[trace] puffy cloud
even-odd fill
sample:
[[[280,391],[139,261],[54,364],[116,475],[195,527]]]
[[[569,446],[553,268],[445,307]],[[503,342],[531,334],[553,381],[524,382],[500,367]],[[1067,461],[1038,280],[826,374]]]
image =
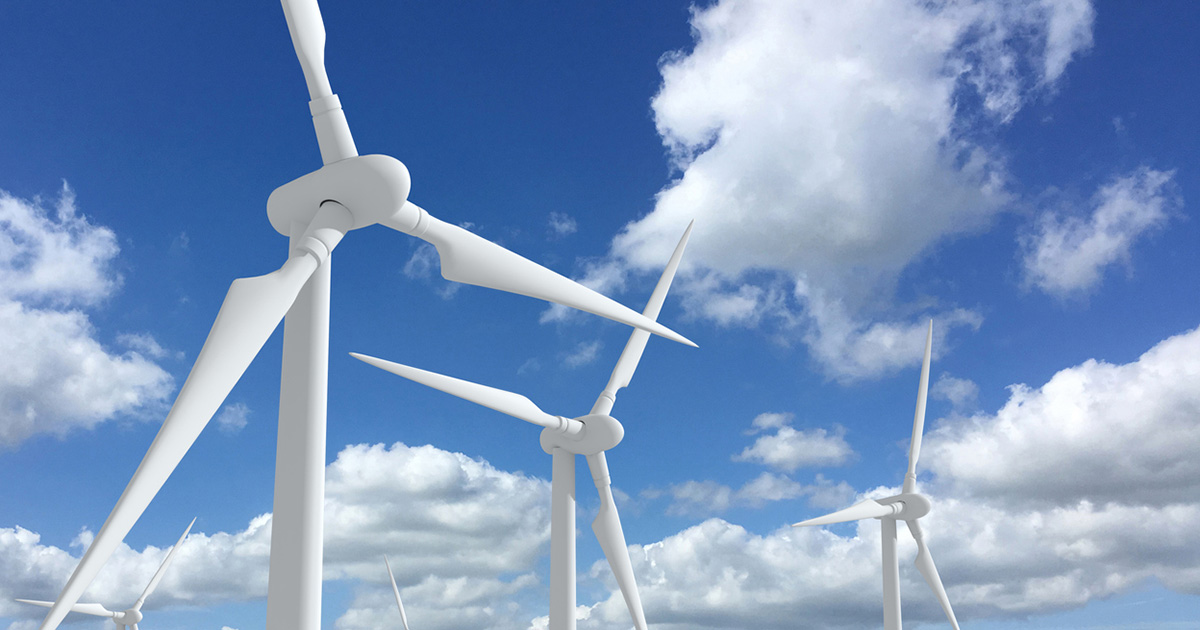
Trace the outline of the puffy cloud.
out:
[[[521,628],[533,616],[506,602],[515,594],[538,585],[533,571],[549,540],[549,484],[543,480],[497,470],[484,461],[426,446],[410,447],[400,443],[387,447],[378,444],[347,446],[326,469],[325,579],[360,580],[351,608],[338,622],[338,628],[380,627],[372,624],[385,613],[391,593],[381,558],[387,553],[412,615],[422,615],[424,628],[451,628],[462,613],[482,627]],[[241,532],[205,534],[195,527],[146,609],[177,605],[198,605],[258,599],[266,596],[272,516],[257,516]],[[0,568],[8,578],[0,583],[0,614],[32,618],[40,613],[11,602],[12,597],[53,599],[79,560],[64,550],[41,544],[37,534],[18,528],[0,529]],[[87,599],[111,606],[127,606],[135,601],[166,554],[165,548],[149,547],[139,552],[122,544],[88,590]],[[85,530],[74,544],[81,551],[92,539]]]
[[[0,446],[13,446],[41,432],[61,436],[80,428],[90,428],[111,418],[156,409],[172,389],[172,378],[152,360],[164,351],[147,333],[123,335],[118,340],[132,349],[122,354],[113,354],[103,346],[82,307],[95,307],[120,287],[121,277],[110,267],[119,250],[112,230],[93,225],[76,211],[74,194],[65,186],[52,212],[39,200],[25,201],[0,190],[0,362]]]
[[[1023,259],[1025,282],[1050,294],[1063,297],[1085,293],[1099,284],[1107,267],[1122,261],[1128,263],[1132,246],[1137,239],[1165,224],[1171,211],[1179,205],[1179,198],[1172,185],[1174,171],[1164,172],[1143,167],[1123,176],[1116,177],[1097,191],[1092,200],[1094,208],[1089,217],[1067,216],[1050,211],[1040,218],[1033,234],[1025,238]]]
[[[842,466],[854,456],[854,451],[846,441],[846,427],[836,426],[832,432],[820,428],[797,431],[790,426],[790,415],[769,413],[760,415],[753,420],[754,433],[774,429],[774,433],[761,436],[738,454],[733,456],[733,461],[755,462],[780,470],[791,472],[803,466]]]
[[[1041,387],[1012,386],[1010,399],[996,414],[944,418],[925,438],[921,460],[936,476],[920,490],[933,501],[933,509],[921,524],[959,619],[1014,618],[1067,610],[1130,591],[1153,579],[1176,592],[1200,595],[1200,508],[1195,453],[1200,441],[1200,392],[1200,333],[1197,329],[1166,339],[1129,364],[1116,365],[1094,360],[1060,371]],[[844,628],[877,625],[881,614],[879,528],[874,519],[830,529],[780,529],[761,536],[715,518],[648,545],[630,547],[648,619],[660,628]],[[916,547],[902,525],[899,548],[905,620],[941,623],[943,612],[912,565]],[[608,597],[592,606],[587,628],[602,628],[624,622],[624,606],[613,584]],[[786,426],[787,416],[766,413],[754,422],[758,431]],[[849,496],[833,507],[809,502],[810,516],[854,503]],[[860,494],[858,499],[894,495],[900,488],[879,487]],[[604,579],[601,563],[591,569],[596,579]]]
[[[0,190],[0,295],[9,300],[21,300],[28,303],[81,304],[94,304],[109,296],[121,283],[121,277],[110,268],[110,264],[119,252],[115,234],[106,227],[93,225],[77,212],[74,193],[65,183],[53,212],[42,206],[42,200],[25,201]]]
[[[228,434],[235,434],[241,431],[247,424],[250,413],[250,409],[243,403],[234,403],[225,405],[217,415],[215,419],[219,430],[223,433]]]
[[[927,436],[921,458],[943,483],[953,484],[958,491],[1017,505],[1041,505],[1086,500],[1098,505],[1115,502],[1162,506],[1178,503],[1194,504],[1200,493],[1200,461],[1195,456],[1200,437],[1200,328],[1161,341],[1135,361],[1121,366],[1094,359],[1060,371],[1042,386],[1013,385],[1008,402],[994,415],[979,415],[940,427]]]
[[[933,398],[949,401],[955,410],[970,409],[976,405],[979,391],[978,385],[968,379],[956,378],[947,373],[942,373],[932,385],[929,392]]]
[[[923,530],[959,619],[1018,617],[1066,610],[1126,591],[1154,578],[1179,591],[1200,594],[1200,532],[1194,526],[1200,516],[1200,506],[1145,507],[1097,506],[1084,502],[1042,511],[1008,511],[986,503],[932,495],[935,510],[922,520]],[[721,519],[711,519],[650,545],[631,545],[631,555],[647,617],[653,626],[671,630],[690,628],[848,628],[878,625],[882,614],[880,528],[875,518],[860,522],[844,535],[826,529],[785,527],[761,536]],[[944,622],[944,615],[931,592],[913,565],[916,544],[901,524],[898,547],[904,617],[909,623]],[[610,587],[610,596],[593,606],[588,624],[580,623],[580,629],[609,628],[628,621],[628,613],[602,562],[594,564],[590,574]],[[864,495],[877,497],[897,493],[900,488],[879,488]]]
[[[800,338],[831,375],[847,379],[871,378],[919,361],[920,324],[897,316],[891,301],[899,273],[942,241],[985,229],[1013,196],[1000,152],[986,143],[990,127],[1009,121],[1031,97],[1052,89],[1071,59],[1090,47],[1093,12],[1088,2],[1077,0],[894,2],[867,0],[840,3],[726,0],[692,11],[693,48],[666,55],[661,63],[662,85],[652,102],[655,124],[680,175],[658,194],[654,211],[625,227],[613,242],[609,263],[629,272],[661,267],[684,226],[696,218],[679,290],[690,313],[724,325],[776,327],[788,338]],[[947,328],[979,325],[979,314],[934,306]]]

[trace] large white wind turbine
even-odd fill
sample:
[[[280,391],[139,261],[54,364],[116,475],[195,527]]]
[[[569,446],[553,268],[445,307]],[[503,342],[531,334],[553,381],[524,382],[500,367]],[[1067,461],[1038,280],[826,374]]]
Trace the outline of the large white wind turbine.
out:
[[[409,627],[405,610],[403,605],[398,587],[386,556],[384,556],[386,566],[393,591],[404,629],[405,630],[409,630]]]
[[[613,496],[605,452],[620,442],[624,434],[623,426],[610,415],[618,389],[628,386],[650,336],[645,330],[637,329],[631,335],[606,386],[587,415],[572,419],[546,413],[525,396],[356,353],[351,355],[365,362],[403,377],[542,427],[539,443],[552,458],[551,552],[549,630],[574,630],[576,625],[575,480],[575,456],[584,454],[600,497],[600,508],[592,527],[616,579],[637,630],[646,630],[646,623],[621,524]],[[657,319],[692,229],[690,224],[674,251],[643,313],[648,318]]]
[[[123,611],[109,611],[100,604],[90,603],[77,603],[71,606],[70,611],[96,616],[112,618],[116,625],[123,628],[130,627],[134,630],[138,630],[138,624],[143,618],[141,608],[151,594],[155,590],[195,522],[195,517],[178,540],[168,553],[141,595],[131,607]],[[46,607],[52,607],[55,602],[21,599],[15,601]]]
[[[189,376],[147,454],[43,622],[40,630],[55,629],[150,503],[285,315],[267,620],[267,630],[317,630],[320,624],[330,271],[331,253],[348,231],[378,223],[433,243],[440,255],[442,275],[449,280],[526,295],[591,312],[686,343],[691,343],[667,328],[560,275],[454,225],[440,221],[407,200],[411,180],[404,164],[383,154],[359,157],[338,97],[331,89],[324,65],[325,30],[316,0],[282,0],[286,21],[310,92],[310,108],[324,167],[277,188],[269,197],[267,211],[274,229],[290,237],[287,261],[275,273],[233,281]]]
[[[900,630],[902,626],[899,586],[899,565],[896,553],[897,521],[904,520],[918,547],[918,553],[915,564],[937,598],[954,629],[958,630],[959,626],[942,582],[924,539],[918,520],[929,512],[931,505],[929,499],[915,492],[916,466],[920,450],[926,406],[930,366],[933,323],[931,319],[928,330],[908,458],[909,462],[901,494],[878,500],[866,500],[834,513],[793,524],[793,527],[824,525],[876,517],[881,521],[884,618],[884,630]]]

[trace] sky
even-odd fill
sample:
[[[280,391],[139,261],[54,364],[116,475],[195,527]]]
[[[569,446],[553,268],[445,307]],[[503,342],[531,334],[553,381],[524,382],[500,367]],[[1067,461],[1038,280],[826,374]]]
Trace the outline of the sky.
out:
[[[696,227],[660,320],[698,343],[695,349],[655,337],[613,410],[626,435],[607,455],[648,623],[659,630],[882,627],[879,529],[874,521],[804,530],[788,524],[898,491],[903,478],[926,326],[934,320],[933,367],[918,487],[934,504],[922,528],[963,628],[1200,629],[1200,226],[1192,206],[1200,193],[1200,117],[1196,116],[1200,7],[1191,2],[908,0],[541,3],[325,2],[326,64],[361,153],[391,154],[410,168],[413,203],[640,310],[688,221]],[[278,269],[288,250],[264,214],[270,191],[321,166],[302,77],[278,2],[81,3],[14,1],[0,7],[0,628],[32,630],[43,615],[11,598],[54,599],[140,462],[189,370],[231,281]],[[627,327],[531,299],[443,281],[431,246],[378,225],[349,233],[334,255],[330,347],[323,626],[340,630],[400,627],[381,556],[389,555],[414,630],[546,628],[550,459],[537,445],[538,428],[374,369],[347,356],[357,351],[524,394],[552,415],[587,414],[629,336]],[[146,627],[246,630],[264,625],[282,329],[277,331],[84,597],[117,610],[131,605],[192,517],[197,523],[144,612]],[[599,502],[579,462],[579,628],[628,629],[628,614],[588,525]],[[949,627],[913,564],[916,544],[900,526],[901,590],[908,626]],[[101,628],[107,621],[70,616],[68,627]]]

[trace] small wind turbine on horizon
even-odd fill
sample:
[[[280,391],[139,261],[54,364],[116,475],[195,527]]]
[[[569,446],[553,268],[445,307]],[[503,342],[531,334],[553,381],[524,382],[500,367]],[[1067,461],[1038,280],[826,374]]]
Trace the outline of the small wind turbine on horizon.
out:
[[[392,588],[400,615],[404,630],[409,630],[409,627],[405,610],[403,605],[398,587],[386,556],[385,554],[384,558]]]
[[[931,319],[928,330],[908,458],[909,462],[901,494],[878,500],[867,499],[848,508],[823,516],[796,523],[792,527],[817,526],[873,518],[881,520],[884,626],[885,630],[902,630],[899,584],[899,567],[896,549],[898,520],[904,520],[917,545],[918,552],[915,564],[937,598],[954,629],[960,630],[942,581],[924,539],[918,520],[930,511],[931,505],[929,499],[915,492],[916,466],[920,450],[926,406],[931,356],[933,323]]]
[[[575,478],[575,456],[584,454],[600,497],[600,507],[592,527],[617,582],[637,630],[647,630],[646,621],[613,494],[605,452],[619,443],[624,435],[623,425],[610,415],[618,390],[629,385],[649,338],[649,333],[640,328],[633,331],[605,387],[588,415],[572,419],[546,413],[525,396],[459,379],[352,352],[355,358],[408,379],[542,427],[540,443],[544,451],[552,455],[551,549],[549,630],[574,630],[576,626]],[[642,314],[656,321],[693,228],[689,224],[672,255]]]
[[[432,243],[439,254],[442,275],[448,280],[525,295],[579,309],[693,345],[676,332],[565,277],[455,225],[439,220],[408,200],[411,176],[403,163],[387,155],[359,155],[338,96],[332,92],[324,61],[326,33],[317,0],[281,0],[287,25],[310,94],[309,104],[323,167],[274,189],[266,203],[271,226],[289,239],[286,262],[275,272],[233,281],[187,379],[144,458],[40,626],[40,630],[56,629],[155,497],[285,316],[266,622],[266,630],[319,630],[321,617],[324,485],[330,296],[332,252],[349,231],[379,224]]]
[[[196,519],[194,517],[175,545],[171,548],[141,595],[131,607],[123,611],[111,611],[96,603],[75,603],[69,611],[96,616],[111,618],[118,627],[138,630],[138,624],[143,618],[141,608],[149,597],[158,586],[173,558],[183,543]],[[53,606],[55,602],[21,599],[15,601],[49,608]]]

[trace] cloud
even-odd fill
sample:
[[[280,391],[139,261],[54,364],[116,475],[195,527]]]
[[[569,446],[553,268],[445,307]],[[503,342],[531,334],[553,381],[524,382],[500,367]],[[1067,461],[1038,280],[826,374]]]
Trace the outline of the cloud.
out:
[[[550,233],[552,238],[561,238],[576,232],[578,228],[577,222],[570,216],[564,213],[555,212],[551,212],[549,216],[549,223]]]
[[[1070,610],[1156,581],[1179,593],[1200,595],[1200,471],[1194,454],[1200,442],[1200,391],[1200,328],[1163,340],[1136,360],[1119,366],[1093,359],[1061,371],[1040,387],[1012,386],[1009,400],[996,414],[946,418],[928,425],[921,462],[934,476],[917,488],[932,500],[933,509],[921,524],[959,619],[1018,618]],[[874,519],[832,529],[780,529],[761,535],[720,519],[711,519],[652,544],[630,548],[648,619],[658,628],[846,628],[878,625],[881,614],[879,527]],[[899,549],[905,620],[942,623],[941,609],[912,563],[916,544],[901,525]],[[605,582],[610,594],[592,607],[586,630],[624,622],[624,606],[614,585]],[[754,424],[759,431],[787,426],[785,416],[764,413]],[[890,496],[900,491],[898,487],[878,487],[859,493],[857,499]],[[828,509],[810,500],[811,516],[853,503],[848,496]],[[731,496],[710,485],[708,499]],[[602,580],[601,563],[591,571]]]
[[[956,491],[1020,506],[1057,505],[1073,501],[1088,501],[1100,506],[1113,502],[1161,507],[1177,503],[1194,504],[1200,494],[1200,462],[1194,455],[1200,442],[1200,344],[1200,328],[1163,340],[1132,363],[1117,365],[1094,359],[1060,371],[1042,386],[1012,385],[1008,402],[994,415],[979,415],[941,427],[927,436],[921,458],[943,483],[952,483]]]
[[[590,342],[581,342],[568,354],[563,359],[564,365],[569,368],[577,368],[591,363],[595,361],[602,346],[599,340]]]
[[[1067,216],[1053,212],[1042,214],[1033,232],[1024,239],[1023,265],[1026,285],[1036,287],[1052,295],[1066,297],[1083,294],[1095,288],[1102,281],[1104,269],[1118,262],[1128,263],[1134,241],[1167,223],[1170,213],[1182,203],[1173,185],[1174,171],[1164,172],[1142,167],[1128,174],[1116,177],[1099,189],[1092,199],[1093,209],[1089,217]]]
[[[650,488],[640,493],[643,498],[652,500],[668,495],[672,501],[666,510],[666,514],[674,516],[694,515],[709,516],[722,513],[735,508],[760,508],[769,503],[809,496],[809,504],[818,507],[838,506],[854,494],[852,488],[843,482],[835,484],[818,474],[814,484],[805,485],[783,476],[765,472],[737,489],[711,480],[696,481],[692,480],[663,489]]]
[[[822,428],[817,428],[798,431],[790,426],[790,414],[760,414],[752,423],[755,432],[773,429],[774,433],[758,437],[753,445],[733,456],[733,460],[759,463],[778,470],[792,472],[801,467],[838,466],[846,464],[854,455],[854,451],[844,439],[845,428],[836,425],[832,433]]]
[[[402,269],[402,273],[409,279],[419,280],[431,285],[441,282],[435,292],[443,299],[451,299],[461,287],[462,284],[441,280],[440,275],[440,257],[435,247],[428,243],[420,243]]]
[[[913,311],[935,314],[947,329],[979,326],[980,315],[920,295],[911,305],[892,304],[900,274],[943,242],[987,229],[1015,195],[1001,150],[990,141],[994,129],[1012,119],[1029,100],[1051,92],[1071,60],[1091,47],[1091,4],[1079,1],[963,2],[773,2],[766,0],[725,0],[692,10],[693,47],[665,55],[660,64],[663,83],[651,103],[656,127],[679,175],[658,194],[653,212],[625,226],[612,243],[605,276],[618,276],[661,268],[687,222],[696,220],[678,287],[689,314],[726,326],[758,327],[789,340],[802,340],[828,374],[843,380],[873,378],[919,362],[921,354],[908,340],[922,324]]]
[[[949,401],[955,410],[967,410],[974,407],[977,403],[979,391],[978,385],[968,379],[955,378],[948,373],[943,372],[930,388],[929,393],[933,398]]]
[[[1200,328],[1163,340],[1133,362],[1118,365],[1092,360],[1062,370],[1041,387],[1013,386],[1009,400],[997,413],[930,421],[921,460],[933,478],[924,475],[918,489],[934,502],[922,526],[959,619],[1018,618],[1067,610],[1130,591],[1152,579],[1177,592],[1200,595],[1200,507],[1195,447],[1199,443]],[[376,627],[395,619],[380,556],[389,554],[414,618],[420,613],[432,628],[452,628],[464,618],[481,627],[521,630],[539,622],[521,598],[534,594],[544,602],[536,566],[547,550],[549,489],[547,481],[498,470],[483,461],[425,446],[348,446],[327,469],[326,579],[357,579],[351,609],[337,622],[342,630]],[[629,546],[648,620],[662,630],[715,629],[853,628],[879,624],[881,601],[879,527],[875,519],[831,529],[782,527],[761,534],[715,517],[650,544]],[[265,514],[236,534],[198,534],[189,539],[159,593],[164,602],[204,603],[263,597],[270,518]],[[845,483],[821,478],[808,487],[773,473],[765,473],[735,490],[710,481],[679,485],[659,494],[710,510],[807,496],[814,515],[866,498],[894,495],[900,488],[882,486],[854,494]],[[76,561],[68,552],[41,544],[32,531],[0,528],[0,571],[15,577],[0,584],[0,614],[22,614],[7,597],[53,595]],[[161,558],[161,548],[136,552],[122,547],[93,590],[100,602],[132,599]],[[583,604],[582,630],[627,626],[628,614],[603,560],[584,573],[580,592],[602,587],[607,595]],[[912,565],[916,547],[902,525],[899,543],[904,614],[911,623],[941,623],[941,609]],[[786,414],[760,414],[751,430],[765,434],[790,426]]]
[[[163,348],[149,333],[124,333],[117,336],[117,343],[152,359],[162,359],[170,357],[180,359],[184,356],[182,352],[171,352]]]
[[[769,502],[795,498],[804,495],[804,487],[793,480],[769,473],[763,473],[758,477],[745,484],[738,490],[711,480],[686,482],[670,486],[664,491],[653,489],[643,492],[643,497],[652,499],[668,494],[673,500],[665,512],[672,516],[718,514],[735,507],[760,507]]]
[[[348,579],[357,581],[350,610],[336,623],[341,629],[368,628],[394,604],[381,557],[387,553],[411,615],[423,618],[422,628],[459,628],[454,619],[470,619],[488,627],[521,628],[534,616],[507,602],[513,595],[537,586],[535,567],[549,545],[549,484],[544,480],[498,470],[484,461],[426,446],[412,447],[398,443],[391,446],[362,444],[345,447],[326,469],[325,580]],[[147,607],[152,608],[262,599],[266,595],[272,515],[266,514],[254,518],[241,532],[204,534],[197,523]],[[38,534],[17,527],[0,529],[0,568],[8,578],[0,583],[0,614],[32,618],[45,612],[12,603],[12,597],[53,599],[79,560],[68,551],[41,544]],[[88,600],[117,607],[133,604],[165,555],[165,548],[148,547],[138,552],[122,544],[88,590]],[[81,551],[91,539],[91,532],[83,531],[74,546]]]
[[[238,433],[247,426],[250,409],[243,403],[238,403],[226,404],[217,415],[215,419],[219,430],[223,433],[230,435]]]
[[[93,225],[76,210],[74,193],[65,185],[53,210],[44,207],[41,200],[25,201],[0,190],[0,417],[0,446],[12,447],[37,434],[65,435],[117,417],[146,413],[160,407],[174,385],[170,376],[152,360],[164,351],[146,332],[119,336],[118,341],[132,349],[116,355],[104,347],[83,308],[96,307],[113,294],[122,282],[111,264],[119,252],[115,234],[107,228]]]

